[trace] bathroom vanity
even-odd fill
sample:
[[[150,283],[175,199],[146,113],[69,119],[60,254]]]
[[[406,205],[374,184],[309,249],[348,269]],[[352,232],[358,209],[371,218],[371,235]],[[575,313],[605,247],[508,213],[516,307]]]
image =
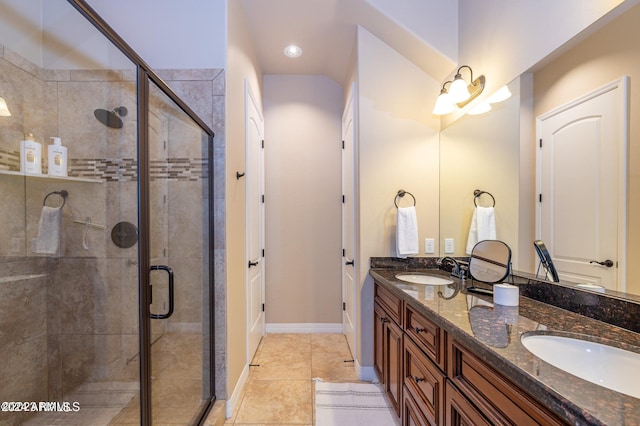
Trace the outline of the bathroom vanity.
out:
[[[640,334],[521,296],[519,307],[503,307],[492,303],[491,297],[467,293],[456,278],[453,285],[425,285],[403,282],[396,278],[397,268],[374,268],[369,271],[374,281],[374,366],[392,405],[403,425],[471,424],[560,425],[564,424],[589,425],[640,424],[640,400],[581,379],[539,359],[526,349],[521,341],[522,335],[541,333],[569,333],[620,343],[623,348],[633,350],[632,346],[640,347]],[[411,273],[450,277],[437,270],[422,270]],[[585,293],[587,298],[583,303],[589,303],[589,293]]]

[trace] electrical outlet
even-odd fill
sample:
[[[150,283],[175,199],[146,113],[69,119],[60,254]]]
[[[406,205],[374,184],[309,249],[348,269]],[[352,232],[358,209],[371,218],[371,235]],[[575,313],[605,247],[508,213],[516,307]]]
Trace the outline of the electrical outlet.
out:
[[[424,249],[424,253],[427,254],[434,254],[435,250],[434,246],[435,244],[434,239],[432,238],[425,238]]]
[[[444,253],[447,254],[453,254],[454,252],[454,239],[452,238],[445,238],[444,243]]]

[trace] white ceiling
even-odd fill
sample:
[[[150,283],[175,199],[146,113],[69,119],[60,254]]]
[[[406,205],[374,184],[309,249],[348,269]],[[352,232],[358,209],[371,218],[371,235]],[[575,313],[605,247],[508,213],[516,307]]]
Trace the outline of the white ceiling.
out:
[[[448,57],[433,45],[443,47],[451,53],[451,41],[447,37],[455,35],[455,43],[457,49],[457,21],[440,27],[432,36],[431,44],[417,35],[419,28],[409,29],[410,25],[401,24],[399,19],[383,12],[371,4],[376,0],[241,0],[261,69],[265,75],[324,75],[344,84],[350,59],[355,45],[356,25],[362,26],[413,62],[436,80],[443,80],[457,64],[451,56],[457,56],[457,50]],[[442,0],[421,0],[394,0],[398,6],[404,6],[405,15],[412,3],[419,6],[418,12],[425,15],[424,23],[437,22],[442,12]],[[292,59],[283,55],[283,48],[292,43],[300,46],[304,51],[300,58]],[[429,13],[428,5],[432,5],[433,13]],[[457,15],[457,1],[456,6],[452,9]]]

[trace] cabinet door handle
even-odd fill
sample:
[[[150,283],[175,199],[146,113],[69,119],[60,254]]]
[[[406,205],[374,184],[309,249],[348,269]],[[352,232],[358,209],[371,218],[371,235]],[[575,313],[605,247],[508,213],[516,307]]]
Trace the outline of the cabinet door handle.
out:
[[[420,377],[415,377],[413,378],[415,382],[415,383],[419,383],[420,382],[425,381],[425,379]]]
[[[417,327],[415,327],[415,331],[416,333],[420,333],[426,331],[426,329]]]
[[[385,317],[381,318],[381,322],[384,323],[390,322],[389,321],[389,319],[387,318],[383,318]]]

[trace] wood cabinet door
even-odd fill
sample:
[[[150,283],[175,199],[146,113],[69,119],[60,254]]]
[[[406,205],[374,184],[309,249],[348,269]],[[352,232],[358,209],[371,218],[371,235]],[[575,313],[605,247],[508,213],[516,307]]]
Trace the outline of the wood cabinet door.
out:
[[[374,305],[374,369],[381,383],[385,384],[384,369],[384,338],[385,322],[389,321],[384,311],[377,302]]]
[[[402,372],[403,362],[403,332],[392,320],[385,323],[385,376],[385,385],[387,393],[394,408],[397,415],[400,416],[400,406],[402,394],[402,382],[403,376]]]

